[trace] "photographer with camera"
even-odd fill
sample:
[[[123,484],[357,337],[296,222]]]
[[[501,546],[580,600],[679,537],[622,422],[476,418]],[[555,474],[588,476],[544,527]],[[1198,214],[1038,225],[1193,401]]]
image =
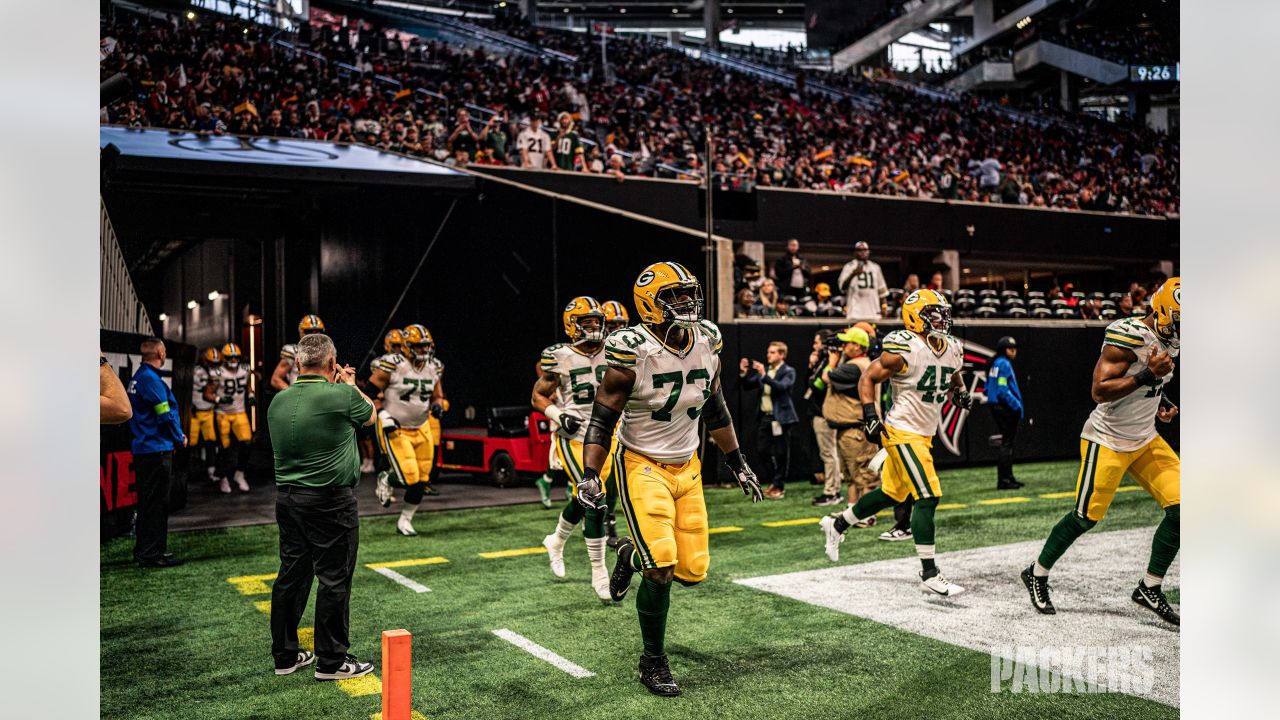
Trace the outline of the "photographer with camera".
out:
[[[823,470],[816,474],[823,485],[823,492],[815,497],[812,504],[816,506],[838,505],[842,502],[841,493],[842,479],[839,456],[837,450],[837,431],[827,421],[823,414],[823,408],[829,389],[824,376],[830,367],[830,357],[833,352],[839,352],[843,344],[832,330],[824,329],[815,334],[805,398],[813,413],[812,426]]]
[[[822,373],[822,379],[828,389],[823,405],[823,418],[836,433],[836,447],[842,476],[850,480],[849,497],[851,504],[879,485],[879,474],[868,466],[878,450],[877,446],[868,440],[863,430],[863,409],[858,393],[858,382],[872,361],[865,355],[872,341],[866,331],[857,327],[852,327],[832,337],[826,348],[828,353],[827,366]],[[874,516],[863,522],[862,527],[874,525]],[[876,392],[878,408],[879,388]],[[836,484],[837,503],[839,486]]]

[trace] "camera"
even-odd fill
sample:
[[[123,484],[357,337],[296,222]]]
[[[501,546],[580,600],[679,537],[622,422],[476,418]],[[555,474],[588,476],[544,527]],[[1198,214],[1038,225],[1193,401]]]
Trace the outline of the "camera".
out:
[[[837,334],[833,334],[826,338],[823,343],[825,350],[832,351],[838,352],[842,350],[845,344],[845,342],[839,339]]]

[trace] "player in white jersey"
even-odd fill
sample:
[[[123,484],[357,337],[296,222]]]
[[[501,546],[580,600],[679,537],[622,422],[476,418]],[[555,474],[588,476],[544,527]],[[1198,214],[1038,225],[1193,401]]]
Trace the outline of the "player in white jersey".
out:
[[[648,266],[638,277],[632,290],[641,325],[612,332],[605,341],[607,369],[596,395],[585,436],[585,468],[577,489],[577,500],[589,508],[601,508],[606,500],[600,473],[606,462],[616,426],[621,418],[611,469],[630,533],[617,547],[617,562],[609,583],[613,600],[623,599],[637,570],[644,574],[636,601],[644,649],[639,665],[641,682],[654,694],[671,697],[680,694],[663,649],[672,579],[688,587],[704,580],[709,567],[708,528],[699,451],[699,418],[705,418],[707,428],[745,494],[757,503],[762,497],[759,482],[744,460],[719,384],[721,335],[714,324],[702,319],[703,299],[699,281],[677,262],[661,262]]]
[[[210,480],[216,480],[216,468],[218,437],[216,428],[214,411],[220,387],[217,382],[220,373],[221,355],[218,347],[208,347],[202,352],[200,360],[193,371],[192,394],[192,407],[187,435],[188,447],[192,448],[192,463],[202,462]]]
[[[911,522],[912,535],[922,567],[920,578],[924,588],[940,595],[953,596],[963,592],[964,588],[948,581],[939,571],[935,562],[935,511],[942,493],[931,455],[932,440],[939,423],[944,405],[948,400],[965,412],[973,402],[962,377],[963,349],[960,341],[949,334],[952,324],[949,304],[939,292],[921,289],[908,295],[901,310],[905,329],[888,333],[882,342],[882,355],[870,364],[859,380],[859,395],[863,404],[864,432],[868,440],[882,445],[888,454],[882,469],[882,486],[862,496],[857,503],[820,521],[828,557],[834,562],[839,559],[839,547],[848,528],[904,501],[910,495],[915,500]],[[891,383],[893,402],[882,424],[875,406],[875,386],[886,381]]]
[[[426,330],[421,324],[413,324],[403,330],[403,354],[384,355],[374,366],[369,382],[381,392],[376,430],[379,444],[390,465],[390,474],[379,477],[376,493],[385,507],[394,500],[390,485],[406,487],[402,511],[397,523],[397,532],[406,536],[416,535],[412,520],[425,493],[434,459],[435,445],[428,420],[434,408],[440,404],[443,398],[438,382],[437,366],[432,362],[431,349]]]
[[[534,409],[546,415],[556,429],[553,444],[557,460],[569,477],[570,497],[559,516],[556,530],[544,538],[552,573],[557,577],[565,577],[563,553],[565,544],[578,524],[584,522],[584,533],[591,570],[592,585],[600,601],[610,602],[608,569],[605,563],[605,509],[587,509],[573,497],[583,477],[583,440],[586,428],[586,421],[599,384],[606,370],[603,349],[605,316],[598,302],[589,296],[580,296],[573,299],[563,312],[563,326],[570,343],[553,345],[542,351],[539,377],[533,387],[531,403]]]
[[[1180,546],[1180,458],[1156,431],[1155,420],[1170,423],[1179,410],[1163,393],[1173,378],[1174,362],[1180,351],[1180,277],[1168,279],[1152,297],[1152,312],[1143,318],[1125,318],[1110,324],[1106,329],[1101,355],[1094,368],[1091,394],[1097,405],[1081,431],[1081,467],[1078,475],[1075,506],[1053,528],[1037,560],[1020,573],[1034,607],[1043,614],[1055,614],[1048,587],[1048,571],[1077,538],[1102,520],[1126,471],[1163,507],[1164,517],[1156,529],[1147,571],[1130,598],[1173,625],[1180,625],[1180,614],[1169,605],[1160,585]]]
[[[605,315],[605,333],[606,337],[613,332],[629,326],[629,315],[625,307],[619,300],[609,300],[601,304]],[[609,507],[605,526],[608,539],[607,544],[611,547],[616,548],[619,541],[616,530],[616,517],[615,513],[616,499],[616,484],[610,483],[608,487],[609,491]]]
[[[272,388],[276,391],[284,390],[295,382],[299,373],[299,369],[295,359],[296,351],[296,344],[286,344],[281,349],[281,358],[273,372],[270,383]],[[318,316],[313,314],[307,314],[298,324],[299,338],[304,337],[309,334],[326,332],[324,324]]]
[[[240,491],[247,493],[250,489],[243,471],[247,467],[252,438],[252,430],[246,408],[255,400],[249,391],[251,370],[242,361],[242,354],[237,344],[228,343],[221,348],[222,366],[216,381],[220,387],[215,408],[216,425],[222,448],[218,471],[220,492],[231,493],[229,480],[233,479]]]
[[[879,265],[869,259],[870,252],[868,244],[861,241],[855,244],[855,259],[844,265],[838,279],[838,288],[846,295],[846,317],[850,320],[877,320],[882,317],[885,298],[888,292],[882,271]]]

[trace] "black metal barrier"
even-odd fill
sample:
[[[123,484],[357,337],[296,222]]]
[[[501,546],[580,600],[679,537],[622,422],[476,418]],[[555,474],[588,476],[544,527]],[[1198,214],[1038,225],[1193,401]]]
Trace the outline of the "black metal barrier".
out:
[[[976,396],[983,393],[987,364],[999,338],[1005,335],[1016,337],[1020,351],[1014,366],[1027,414],[1017,436],[1015,458],[1021,461],[1078,458],[1080,429],[1094,406],[1090,396],[1091,377],[1101,346],[1105,324],[1064,323],[1060,328],[1047,323],[1021,325],[1008,323],[957,324],[952,333],[965,343],[965,375]],[[797,382],[792,394],[802,420],[793,432],[791,480],[809,479],[820,466],[810,426],[813,413],[804,397],[809,358],[815,334],[820,328],[843,329],[843,325],[833,323],[748,321],[720,324],[725,341],[722,357],[722,382],[744,451],[755,468],[764,467],[755,451],[759,392],[740,389],[737,364],[742,356],[763,362],[768,343],[777,340],[788,344],[788,363],[797,371]],[[998,432],[988,407],[977,403],[971,412],[958,414],[947,403],[943,427],[934,439],[934,460],[939,467],[995,463],[997,452],[989,439]],[[1157,423],[1161,434],[1177,450],[1179,420],[1168,425]],[[1177,403],[1178,387],[1176,381],[1168,395]],[[881,334],[896,328],[892,325],[882,325]]]
[[[860,239],[874,246],[921,250],[955,249],[965,253],[1028,254],[1028,238],[1034,238],[1036,256],[1067,259],[1112,260],[1128,264],[1178,258],[1179,219],[1173,218],[1029,208],[1016,206],[781,189],[759,188],[743,203],[717,203],[715,230],[718,234],[738,239],[780,242],[795,236],[806,243],[847,246]],[[637,213],[698,230],[705,229],[705,211],[699,186],[692,182],[627,177],[622,183],[609,176],[478,166],[474,170]]]

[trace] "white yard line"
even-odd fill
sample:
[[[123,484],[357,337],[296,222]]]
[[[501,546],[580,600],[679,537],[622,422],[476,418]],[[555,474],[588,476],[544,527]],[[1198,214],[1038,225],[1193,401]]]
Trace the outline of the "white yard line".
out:
[[[533,655],[538,658],[547,662],[573,677],[582,678],[595,677],[594,673],[568,660],[546,648],[506,628],[492,630],[493,634]]]
[[[1179,705],[1179,632],[1130,600],[1130,595],[1146,568],[1153,528],[1108,532],[1088,532],[1080,538],[1056,565],[1050,579],[1057,615],[1040,615],[1033,609],[1018,573],[1040,553],[1042,540],[939,554],[937,564],[949,579],[966,588],[966,592],[952,599],[920,591],[918,559],[912,557],[740,580],[736,583],[907,630],[929,638],[983,652],[1000,654],[1010,646],[1058,647],[1093,647],[1122,646],[1151,648],[1156,681],[1142,696],[1175,707]],[[843,547],[856,542],[875,542],[870,535],[853,531]],[[1179,587],[1177,561],[1166,578],[1168,587]],[[813,548],[815,555],[822,553],[822,536],[814,531]]]
[[[423,585],[395,571],[385,567],[369,567],[375,572],[417,593],[423,593],[430,592],[430,588]]]

